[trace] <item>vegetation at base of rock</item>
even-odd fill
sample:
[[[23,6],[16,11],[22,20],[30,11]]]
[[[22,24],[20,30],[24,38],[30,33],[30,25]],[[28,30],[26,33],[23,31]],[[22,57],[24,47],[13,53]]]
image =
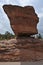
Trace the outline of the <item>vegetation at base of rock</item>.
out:
[[[5,34],[0,34],[0,40],[3,40],[8,39],[6,40],[11,39],[17,37],[11,33],[7,31],[6,30]]]
[[[42,39],[42,38],[41,34],[38,34],[37,37],[38,39]]]

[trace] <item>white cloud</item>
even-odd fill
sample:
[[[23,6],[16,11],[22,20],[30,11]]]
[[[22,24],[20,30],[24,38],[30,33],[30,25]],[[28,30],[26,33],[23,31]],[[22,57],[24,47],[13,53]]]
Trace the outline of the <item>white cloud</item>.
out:
[[[21,6],[29,5],[34,1],[32,0],[19,0],[19,2]]]
[[[14,5],[20,5],[19,0],[9,0],[9,4],[10,3]]]
[[[43,17],[43,13],[39,13],[38,15],[41,19]]]
[[[8,3],[10,1],[8,0],[0,0],[0,3],[5,4],[3,3]]]
[[[40,9],[43,11],[43,8]]]
[[[19,5],[20,4],[18,0],[0,0],[0,5],[9,4]]]
[[[17,5],[17,4],[22,6],[29,5],[30,5],[34,2],[36,1],[30,0],[0,0],[0,3],[1,5],[6,4],[12,4]]]
[[[0,4],[1,6],[5,4],[9,4],[9,0],[0,0]]]
[[[38,14],[38,15],[41,19],[43,16],[43,8],[41,8],[39,13]]]

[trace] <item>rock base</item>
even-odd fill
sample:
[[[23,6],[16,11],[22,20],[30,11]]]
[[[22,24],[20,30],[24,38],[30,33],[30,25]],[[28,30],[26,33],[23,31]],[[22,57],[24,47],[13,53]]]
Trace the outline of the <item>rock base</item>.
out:
[[[11,61],[9,62],[22,61],[42,61],[43,59],[43,41],[38,39],[30,38],[20,38],[22,39],[18,38],[19,39],[13,39],[6,41],[8,40],[0,41],[0,61],[4,61],[8,62]]]

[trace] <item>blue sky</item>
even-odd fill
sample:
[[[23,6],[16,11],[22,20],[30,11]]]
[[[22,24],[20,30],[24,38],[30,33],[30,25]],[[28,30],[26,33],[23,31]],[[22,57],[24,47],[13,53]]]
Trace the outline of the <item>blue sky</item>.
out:
[[[39,18],[39,22],[37,26],[39,32],[43,33],[43,0],[0,0],[0,33],[2,33],[2,34],[6,32],[7,31],[11,32],[12,34],[13,32],[11,28],[9,20],[2,7],[4,4],[10,4],[15,5],[24,6],[29,5],[34,7],[36,12],[37,13]]]

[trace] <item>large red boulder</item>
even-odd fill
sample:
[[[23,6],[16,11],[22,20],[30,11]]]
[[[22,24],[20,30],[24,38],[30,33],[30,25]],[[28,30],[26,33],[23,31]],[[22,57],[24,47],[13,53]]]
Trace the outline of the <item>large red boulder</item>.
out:
[[[39,20],[39,19],[36,13],[35,12],[34,8],[31,6],[27,6],[23,7],[14,5],[4,5],[3,8],[6,14],[7,14],[10,21],[11,27],[13,31],[14,31],[16,35],[20,35],[24,34],[27,35],[25,34],[30,35],[37,34],[38,33],[37,28],[37,24]]]

